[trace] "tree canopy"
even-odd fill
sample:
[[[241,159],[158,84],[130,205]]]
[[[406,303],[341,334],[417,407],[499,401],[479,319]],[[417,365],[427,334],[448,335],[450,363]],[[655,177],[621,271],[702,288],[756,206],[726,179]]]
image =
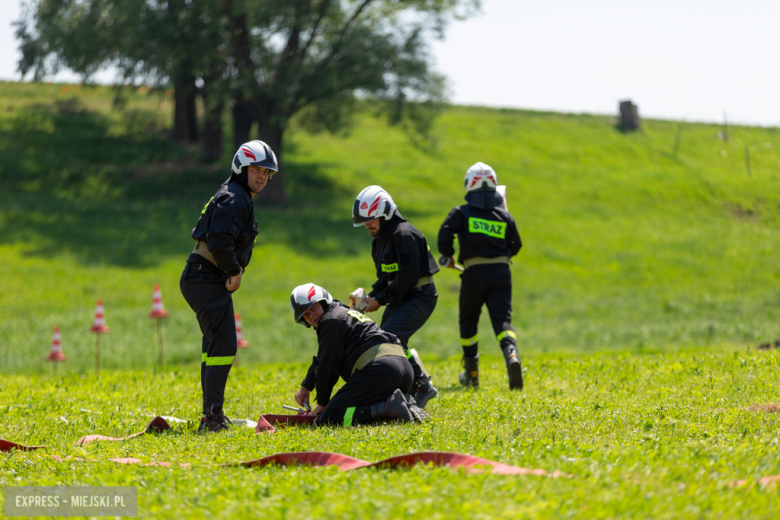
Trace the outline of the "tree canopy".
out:
[[[16,25],[22,55],[18,70],[39,80],[65,67],[88,79],[101,68],[114,67],[118,72],[117,83],[143,83],[175,90],[173,137],[179,140],[202,141],[204,159],[213,160],[222,154],[222,116],[227,105],[231,107],[234,149],[247,140],[255,123],[261,140],[268,142],[283,162],[283,136],[291,118],[300,112],[308,129],[335,132],[349,128],[358,100],[368,100],[394,124],[401,124],[417,139],[427,139],[432,121],[445,98],[444,78],[433,71],[427,45],[429,37],[441,37],[448,21],[470,15],[479,8],[479,0],[121,0],[39,0],[29,5]],[[283,168],[267,189],[269,199],[284,203]],[[201,137],[196,118],[195,103],[200,95],[206,108]]]

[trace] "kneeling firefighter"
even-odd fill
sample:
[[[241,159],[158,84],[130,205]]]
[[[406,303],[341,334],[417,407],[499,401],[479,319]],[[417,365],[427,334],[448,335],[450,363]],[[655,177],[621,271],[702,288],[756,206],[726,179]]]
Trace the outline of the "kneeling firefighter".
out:
[[[459,304],[459,320],[464,369],[460,376],[460,383],[466,386],[478,386],[478,343],[477,328],[482,306],[486,303],[495,334],[504,355],[508,376],[510,389],[522,389],[523,384],[521,363],[518,356],[515,331],[511,323],[512,305],[512,282],[510,268],[510,258],[518,253],[522,246],[521,241],[514,219],[507,209],[504,199],[497,189],[498,184],[495,171],[489,165],[479,162],[469,168],[465,175],[466,204],[452,209],[441,226],[438,237],[438,248],[444,259],[439,262],[451,268],[455,268],[453,238],[457,234],[460,247],[459,260],[464,266]]]
[[[308,282],[293,289],[290,299],[290,306],[294,321],[316,331],[319,347],[300,389],[294,395],[295,401],[302,406],[309,401],[311,390],[317,389],[317,404],[309,414],[318,415],[316,424],[348,426],[390,419],[402,422],[421,422],[428,417],[417,405],[409,394],[413,381],[413,372],[402,345],[396,336],[381,329],[363,313],[349,308],[331,296],[324,288]],[[340,376],[346,383],[331,397],[333,389]]]
[[[231,175],[206,204],[192,233],[195,243],[194,250],[189,256],[180,281],[181,292],[196,315],[202,333],[201,384],[203,396],[203,415],[198,431],[220,431],[228,428],[230,423],[223,411],[225,386],[237,349],[237,341],[231,293],[239,289],[244,271],[250,261],[258,229],[254,216],[253,197],[261,192],[278,169],[277,160],[272,150],[264,142],[256,140],[241,145],[233,158]]]

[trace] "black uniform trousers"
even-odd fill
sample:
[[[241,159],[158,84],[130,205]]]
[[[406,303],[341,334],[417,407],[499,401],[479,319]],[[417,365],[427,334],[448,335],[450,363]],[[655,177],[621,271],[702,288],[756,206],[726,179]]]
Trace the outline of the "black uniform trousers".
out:
[[[411,296],[407,300],[399,304],[386,306],[380,327],[384,330],[395,335],[400,339],[404,346],[408,348],[408,343],[411,336],[421,328],[432,314],[437,304],[438,295],[434,283],[411,290]],[[419,365],[410,359],[416,380],[421,377],[422,371]]]
[[[516,345],[515,332],[511,324],[512,306],[511,300],[512,294],[512,283],[509,265],[505,264],[481,264],[467,268],[461,276],[461,284],[459,314],[459,321],[462,346],[466,357],[475,357],[478,349],[477,331],[479,319],[483,304],[487,305],[493,328],[502,350],[511,345]]]
[[[222,409],[224,402],[224,393],[229,373],[237,351],[237,340],[232,296],[225,286],[228,276],[206,259],[191,252],[181,277],[180,288],[185,299],[196,314],[202,334],[201,381],[203,396],[203,415],[215,414]]]
[[[412,290],[410,296],[403,302],[399,304],[386,306],[382,318],[380,328],[395,335],[402,341],[403,345],[408,347],[408,342],[412,335],[420,329],[432,314],[437,304],[438,295],[434,284],[430,284]]]
[[[373,422],[370,410],[371,405],[384,401],[391,396],[396,389],[400,389],[404,394],[409,394],[412,388],[413,378],[412,368],[407,359],[399,356],[383,356],[374,360],[353,374],[347,382],[338,391],[328,403],[317,420],[317,425],[341,425],[348,427],[354,424],[367,424]]]

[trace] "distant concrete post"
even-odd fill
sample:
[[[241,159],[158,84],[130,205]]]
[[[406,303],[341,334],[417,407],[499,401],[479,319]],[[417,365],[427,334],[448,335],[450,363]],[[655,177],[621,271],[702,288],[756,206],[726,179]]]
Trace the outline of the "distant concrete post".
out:
[[[620,129],[625,132],[635,131],[641,129],[641,122],[638,114],[637,105],[634,105],[630,100],[620,101],[619,109],[620,115]]]

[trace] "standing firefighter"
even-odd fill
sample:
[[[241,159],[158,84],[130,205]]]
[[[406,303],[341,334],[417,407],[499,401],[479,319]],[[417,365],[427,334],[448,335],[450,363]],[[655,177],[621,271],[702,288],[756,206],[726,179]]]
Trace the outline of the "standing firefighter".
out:
[[[354,203],[352,213],[354,227],[365,226],[372,237],[372,256],[376,269],[377,280],[368,295],[366,312],[373,312],[386,304],[381,323],[381,328],[396,335],[407,349],[410,337],[422,327],[435,309],[438,297],[432,276],[440,270],[430,251],[425,238],[421,232],[403,218],[391,196],[379,186],[370,186],[361,191]],[[413,395],[421,409],[429,400],[437,395],[438,391],[411,352],[406,350],[414,372]]]
[[[191,237],[195,239],[195,246],[187,261],[180,283],[182,294],[197,316],[202,334],[201,383],[203,395],[203,414],[199,430],[220,431],[228,428],[230,423],[223,411],[224,393],[228,377],[237,349],[232,292],[239,289],[245,268],[249,264],[258,230],[254,215],[253,197],[262,191],[278,168],[277,160],[272,150],[262,141],[255,140],[242,145],[234,156],[231,174],[203,209]]]
[[[477,328],[482,305],[487,304],[492,325],[506,362],[510,389],[523,389],[521,364],[518,355],[515,332],[511,322],[512,307],[511,303],[512,289],[511,273],[509,268],[510,258],[518,253],[522,245],[514,219],[505,207],[502,195],[497,192],[497,176],[493,169],[484,163],[479,162],[468,169],[465,178],[466,200],[468,204],[453,208],[441,226],[438,237],[438,249],[448,262],[448,267],[455,267],[453,241],[454,235],[458,235],[460,250],[458,259],[465,267],[460,295],[459,320],[464,369],[460,376],[460,384],[478,386],[478,341]]]
[[[379,328],[365,314],[349,308],[336,300],[322,287],[309,283],[297,287],[291,292],[290,305],[293,318],[296,322],[316,329],[319,347],[301,387],[293,396],[300,406],[309,401],[310,391],[317,389],[317,406],[309,413],[318,416],[317,425],[341,425],[345,427],[388,419],[403,422],[421,422],[428,416],[416,407],[409,393],[413,382],[413,370],[405,355],[405,350],[396,336]],[[334,385],[338,382],[339,376],[347,383],[331,398]]]

